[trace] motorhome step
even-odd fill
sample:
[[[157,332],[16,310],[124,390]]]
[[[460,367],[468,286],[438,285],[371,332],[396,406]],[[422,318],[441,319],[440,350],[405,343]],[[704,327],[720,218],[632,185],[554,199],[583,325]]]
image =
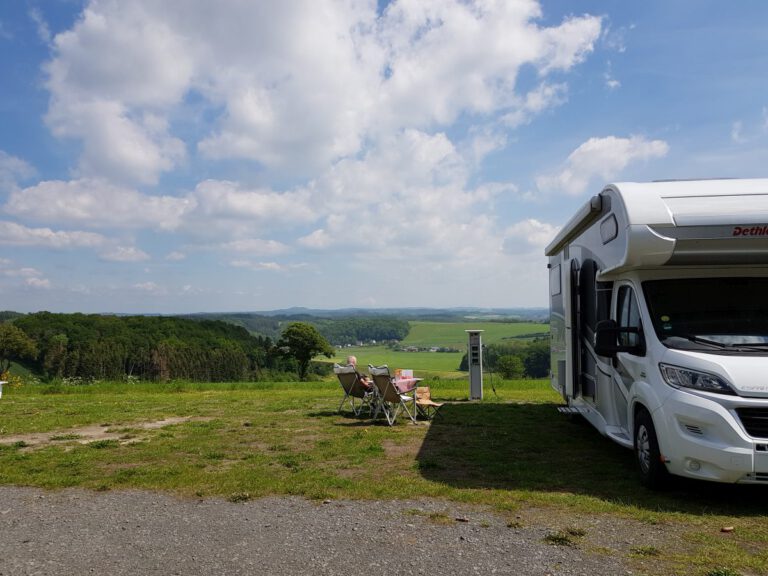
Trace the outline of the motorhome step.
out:
[[[622,428],[608,426],[605,431],[606,435],[614,441],[623,446],[627,448],[633,448],[633,440]]]
[[[570,406],[560,406],[556,408],[560,413],[567,414],[580,414],[586,411],[578,407]]]

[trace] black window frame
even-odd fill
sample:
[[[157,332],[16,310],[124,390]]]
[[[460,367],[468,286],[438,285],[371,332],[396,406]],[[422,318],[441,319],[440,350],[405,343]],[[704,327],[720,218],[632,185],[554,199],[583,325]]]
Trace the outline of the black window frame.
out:
[[[619,329],[618,338],[618,342],[620,346],[635,348],[638,356],[644,356],[646,348],[643,330],[643,324],[638,301],[634,288],[628,284],[624,284],[618,287],[616,302],[616,321]]]

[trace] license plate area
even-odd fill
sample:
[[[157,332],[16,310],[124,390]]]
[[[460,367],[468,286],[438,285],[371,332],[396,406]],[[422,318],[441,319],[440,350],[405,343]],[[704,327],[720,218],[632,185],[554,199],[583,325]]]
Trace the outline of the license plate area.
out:
[[[760,444],[755,445],[754,464],[754,471],[756,475],[763,475],[768,474],[768,443]]]

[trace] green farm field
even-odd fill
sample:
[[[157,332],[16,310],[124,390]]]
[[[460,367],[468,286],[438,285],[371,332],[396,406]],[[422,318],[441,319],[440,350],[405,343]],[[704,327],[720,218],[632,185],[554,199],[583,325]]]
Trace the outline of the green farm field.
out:
[[[445,353],[431,352],[401,352],[391,350],[385,346],[364,346],[345,348],[337,351],[337,355],[331,361],[344,364],[348,355],[356,355],[359,366],[363,372],[369,363],[376,366],[387,365],[393,370],[398,368],[414,370],[417,377],[434,376],[453,378],[466,377],[466,373],[457,371],[464,352]]]
[[[402,345],[409,346],[428,347],[432,346],[445,347],[454,347],[466,350],[467,338],[466,329],[483,330],[482,339],[485,344],[495,343],[522,336],[536,334],[549,334],[549,324],[533,323],[479,322],[442,322],[410,321],[411,328],[407,337],[403,340]]]
[[[435,347],[458,348],[462,352],[401,352],[391,350],[385,346],[373,346],[351,347],[339,350],[332,361],[344,363],[348,355],[355,355],[361,368],[369,364],[378,365],[387,365],[391,368],[413,369],[419,377],[437,376],[451,378],[465,378],[467,374],[457,371],[467,345],[467,329],[484,330],[482,337],[485,344],[502,342],[526,335],[548,333],[550,327],[546,324],[532,323],[471,322],[442,322],[410,321],[411,329],[407,338],[402,341],[402,346],[415,346],[420,348]]]

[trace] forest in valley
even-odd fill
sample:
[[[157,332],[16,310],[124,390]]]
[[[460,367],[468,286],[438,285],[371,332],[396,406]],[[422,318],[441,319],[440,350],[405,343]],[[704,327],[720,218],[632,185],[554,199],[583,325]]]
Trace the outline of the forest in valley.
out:
[[[0,353],[45,379],[121,380],[132,379],[157,381],[182,380],[215,382],[290,379],[297,373],[306,378],[305,367],[295,353],[280,345],[280,337],[286,326],[297,321],[297,317],[270,318],[249,314],[225,316],[221,319],[210,319],[206,316],[173,317],[167,316],[128,316],[85,314],[62,314],[46,312],[24,314],[0,311],[0,322],[9,324],[0,335]],[[332,319],[312,317],[308,323],[328,344],[399,340],[408,335],[408,321],[391,318],[346,318]],[[310,373],[322,375],[330,370],[328,363],[314,362],[309,368]],[[3,341],[16,338],[16,345],[4,345]],[[326,349],[321,345],[317,353]],[[22,336],[30,340],[24,343]]]
[[[47,378],[117,379],[130,378],[162,381],[180,379],[199,381],[244,381],[258,379],[261,371],[280,361],[271,357],[272,342],[269,338],[253,335],[241,327],[219,321],[195,321],[172,317],[59,314],[42,312],[17,317],[12,324],[23,331],[36,345],[36,357],[23,359],[29,368]]]
[[[324,317],[307,314],[265,316],[252,313],[184,316],[132,316],[38,312],[27,314],[6,311],[0,313],[0,372],[14,364],[47,381],[58,379],[77,381],[108,380],[135,380],[162,381],[180,380],[213,382],[304,379],[326,375],[330,372],[333,350],[353,345],[394,345],[408,338],[412,326],[408,319],[391,316],[377,317],[365,314],[354,317],[328,315]],[[520,341],[489,345],[487,360],[488,367],[515,377],[541,377],[548,368],[548,350],[545,341],[528,342]],[[296,323],[302,325],[301,338],[309,340],[298,347],[285,339],[286,329]],[[422,337],[439,336],[438,327]],[[461,331],[462,324],[456,324],[451,331]],[[439,323],[423,323],[433,327],[445,325]]]

